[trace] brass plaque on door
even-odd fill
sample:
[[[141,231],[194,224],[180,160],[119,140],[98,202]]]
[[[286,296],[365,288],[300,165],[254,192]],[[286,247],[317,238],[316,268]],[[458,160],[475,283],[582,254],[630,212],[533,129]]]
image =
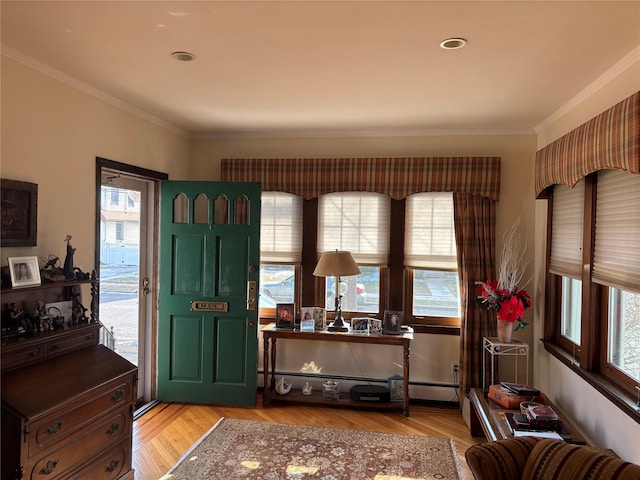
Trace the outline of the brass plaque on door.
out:
[[[191,311],[206,312],[228,312],[228,302],[215,302],[195,301],[191,301],[190,305],[191,307]]]

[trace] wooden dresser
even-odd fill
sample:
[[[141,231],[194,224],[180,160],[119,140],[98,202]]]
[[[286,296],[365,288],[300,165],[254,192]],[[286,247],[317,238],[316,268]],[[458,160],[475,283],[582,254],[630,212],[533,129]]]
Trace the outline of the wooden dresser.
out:
[[[94,319],[87,324],[68,326],[54,330],[3,340],[1,351],[2,370],[1,383],[1,476],[2,480],[19,479],[61,480],[66,479],[133,479],[132,460],[132,428],[134,403],[137,398],[137,367],[98,342],[100,324]],[[36,288],[19,292],[3,289],[3,301],[10,296],[41,294]],[[50,290],[56,288],[43,285],[43,289]]]

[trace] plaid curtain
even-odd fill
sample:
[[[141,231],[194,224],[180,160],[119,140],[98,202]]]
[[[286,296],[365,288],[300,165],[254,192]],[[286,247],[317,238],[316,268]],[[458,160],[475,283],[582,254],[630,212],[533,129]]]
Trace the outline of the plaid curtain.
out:
[[[396,199],[402,199],[413,193],[436,191],[447,192],[462,192],[489,198],[498,201],[500,189],[500,157],[420,157],[416,158],[336,158],[286,159],[223,159],[221,167],[221,181],[261,182],[262,191],[279,191],[295,194],[307,199],[334,192],[363,191],[382,193]]]
[[[622,169],[636,174],[640,173],[640,91],[636,93],[543,148],[536,153],[535,191],[538,198],[547,187],[557,184],[563,184],[572,187],[582,178],[589,174],[602,169]]]
[[[482,371],[483,336],[496,336],[496,322],[494,313],[476,307],[475,300],[477,288],[476,281],[484,281],[488,278],[495,278],[495,234],[496,202],[490,199],[464,194],[454,193],[454,219],[462,305],[460,345],[461,354],[460,365],[460,386],[462,394],[466,395],[470,388],[483,386]]]

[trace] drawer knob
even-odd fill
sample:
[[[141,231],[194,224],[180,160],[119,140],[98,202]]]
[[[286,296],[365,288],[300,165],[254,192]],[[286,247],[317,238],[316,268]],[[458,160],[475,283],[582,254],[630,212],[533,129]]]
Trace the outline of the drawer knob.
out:
[[[112,460],[105,470],[108,473],[113,473],[117,468],[119,464],[119,462],[115,460]]]
[[[113,423],[110,427],[106,432],[106,434],[113,436],[114,435],[118,432],[119,428],[119,424]]]
[[[113,402],[117,402],[121,401],[124,395],[124,394],[123,390],[119,389],[117,390],[116,390],[112,397]]]
[[[29,355],[31,357],[35,357],[39,355],[40,351],[38,348],[36,348],[31,351]]]
[[[47,464],[39,470],[39,474],[44,475],[48,475],[52,473],[53,473],[59,462],[59,460],[51,460],[47,462]]]
[[[54,420],[49,427],[47,427],[44,431],[50,435],[52,435],[58,432],[61,428],[63,424],[63,420]]]

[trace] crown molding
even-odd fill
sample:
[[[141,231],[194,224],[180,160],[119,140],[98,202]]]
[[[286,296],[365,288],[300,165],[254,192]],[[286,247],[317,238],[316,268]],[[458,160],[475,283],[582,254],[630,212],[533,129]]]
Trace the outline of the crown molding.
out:
[[[561,107],[535,127],[535,132],[538,134],[554,122],[583,102],[602,88],[616,77],[635,64],[640,61],[640,45],[638,45],[624,57],[598,78],[570,100],[561,106]]]
[[[74,78],[44,63],[34,59],[22,53],[3,44],[1,48],[2,55],[70,86],[74,88],[90,95],[102,101],[143,119],[147,121],[181,136],[189,138],[189,132],[179,128],[163,119],[148,113],[100,90]]]

